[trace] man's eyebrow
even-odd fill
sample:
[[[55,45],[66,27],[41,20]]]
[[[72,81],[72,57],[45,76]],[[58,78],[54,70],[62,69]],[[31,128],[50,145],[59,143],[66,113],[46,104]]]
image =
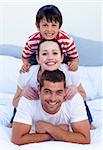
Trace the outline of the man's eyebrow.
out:
[[[47,90],[52,91],[50,89],[46,88],[43,90]]]

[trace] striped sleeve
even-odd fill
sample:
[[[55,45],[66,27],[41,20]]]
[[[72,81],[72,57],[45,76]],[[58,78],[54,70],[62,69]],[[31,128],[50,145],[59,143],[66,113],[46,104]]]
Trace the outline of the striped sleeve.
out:
[[[22,58],[26,59],[31,57],[33,55],[31,54],[37,53],[38,49],[38,45],[41,40],[40,32],[39,32],[37,33],[36,33],[32,35],[29,37],[27,42],[26,43],[22,52]]]
[[[74,59],[79,57],[78,54],[76,46],[72,37],[63,31],[60,31],[58,36],[57,39],[59,42],[61,46],[62,50],[64,54],[64,56],[68,56],[68,62],[70,59]]]

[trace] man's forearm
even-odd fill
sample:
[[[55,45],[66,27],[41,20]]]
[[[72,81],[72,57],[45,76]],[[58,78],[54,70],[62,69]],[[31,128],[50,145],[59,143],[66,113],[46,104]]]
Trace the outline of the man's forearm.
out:
[[[45,141],[49,141],[51,138],[49,134],[44,134],[46,133],[41,134],[35,133],[30,133],[32,134],[27,134],[22,136],[22,137],[14,139],[12,139],[12,142],[15,144],[20,145],[32,143],[36,143]]]
[[[87,144],[91,141],[87,140],[86,139],[86,138],[83,134],[79,133],[72,132],[68,131],[66,131],[57,126],[51,125],[48,129],[47,127],[47,132],[56,140],[68,142],[82,144]]]

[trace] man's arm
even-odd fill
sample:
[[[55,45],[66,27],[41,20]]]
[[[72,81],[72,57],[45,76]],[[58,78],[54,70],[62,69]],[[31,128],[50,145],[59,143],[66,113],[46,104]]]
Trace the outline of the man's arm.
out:
[[[45,141],[47,141],[51,139],[50,135],[49,135],[46,133],[41,133],[43,134],[39,133],[30,133],[31,125],[24,124],[22,123],[14,122],[12,130],[12,137],[11,141],[15,144],[20,145],[31,143],[35,143]]]
[[[62,141],[75,143],[82,144],[89,144],[90,142],[90,127],[88,121],[89,120],[83,120],[85,121],[76,122],[71,124],[73,132],[68,131],[70,130],[67,131],[63,129],[58,126],[53,125],[49,123],[42,121],[38,121],[37,123],[37,127],[36,125],[38,132],[43,133],[47,133],[49,134],[56,140]]]

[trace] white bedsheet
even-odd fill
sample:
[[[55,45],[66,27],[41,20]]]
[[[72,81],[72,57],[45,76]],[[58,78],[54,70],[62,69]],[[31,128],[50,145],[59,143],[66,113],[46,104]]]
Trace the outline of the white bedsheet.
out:
[[[102,150],[103,146],[103,116],[103,99],[96,99],[91,101],[87,101],[87,102],[92,114],[94,122],[93,122],[96,127],[96,130],[91,130],[91,144],[81,145],[83,144],[76,144],[63,142],[55,141],[51,141],[38,143],[28,144],[20,146],[14,145],[14,144],[10,142],[11,137],[11,133],[12,129],[6,127],[6,126],[9,122],[12,115],[13,108],[12,105],[12,100],[13,96],[12,94],[2,93],[0,95],[0,144],[1,150],[47,150],[45,149],[52,150],[69,150],[95,150],[99,149]]]

